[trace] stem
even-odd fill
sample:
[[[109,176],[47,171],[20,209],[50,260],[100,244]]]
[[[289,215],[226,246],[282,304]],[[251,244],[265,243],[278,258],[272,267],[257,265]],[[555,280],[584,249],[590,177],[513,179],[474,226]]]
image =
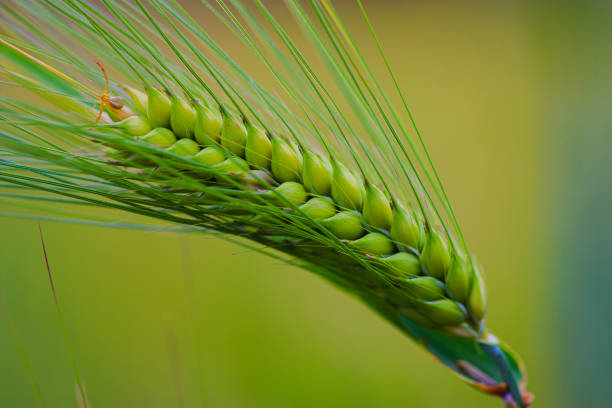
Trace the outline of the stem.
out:
[[[493,344],[482,342],[481,346],[493,360],[497,366],[504,381],[508,387],[511,395],[518,407],[525,408],[525,405],[523,401],[519,387],[511,369],[510,364],[506,355],[498,344]]]

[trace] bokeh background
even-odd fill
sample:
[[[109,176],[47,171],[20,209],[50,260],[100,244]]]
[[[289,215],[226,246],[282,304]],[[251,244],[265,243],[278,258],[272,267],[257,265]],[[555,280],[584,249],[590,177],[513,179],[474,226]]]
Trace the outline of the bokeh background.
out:
[[[612,11],[611,2],[483,2],[364,1],[425,136],[471,247],[485,266],[490,300],[488,326],[523,356],[530,374],[529,387],[541,407],[608,407],[611,322],[612,186]],[[490,407],[502,404],[465,386],[395,329],[352,298],[313,276],[223,241],[199,235],[136,231],[43,222],[48,254],[73,351],[93,407]],[[36,221],[0,217],[0,292],[3,298],[0,316],[0,407],[36,407],[35,394],[8,330],[13,325],[50,407],[76,406],[74,375],[47,281]],[[357,39],[364,39],[363,53],[376,56],[354,3],[344,1],[337,6]],[[198,4],[184,2],[211,33],[218,24]],[[280,3],[267,2],[281,16],[289,17]],[[0,212],[14,210],[10,204],[0,201]],[[230,48],[235,40],[228,37],[223,44]],[[253,56],[237,55],[243,64]]]

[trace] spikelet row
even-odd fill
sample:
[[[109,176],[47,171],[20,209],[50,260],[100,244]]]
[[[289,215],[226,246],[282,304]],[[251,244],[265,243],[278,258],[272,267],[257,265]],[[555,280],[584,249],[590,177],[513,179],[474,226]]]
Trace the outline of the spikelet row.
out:
[[[444,237],[426,224],[411,207],[392,201],[380,188],[356,175],[338,160],[309,151],[303,151],[293,143],[278,136],[269,135],[260,128],[225,110],[199,103],[192,103],[149,86],[145,92],[127,87],[135,113],[117,123],[130,135],[228,175],[243,175],[250,172],[256,172],[269,178],[275,194],[279,194],[328,231],[365,255],[370,261],[383,268],[397,290],[388,292],[389,299],[405,316],[419,324],[436,328],[470,326],[479,327],[486,310],[484,287],[478,271],[462,256],[450,250]]]

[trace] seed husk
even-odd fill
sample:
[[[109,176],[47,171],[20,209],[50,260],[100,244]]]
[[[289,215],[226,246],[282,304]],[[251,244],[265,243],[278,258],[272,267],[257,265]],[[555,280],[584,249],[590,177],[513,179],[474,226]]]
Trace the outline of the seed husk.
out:
[[[281,182],[290,181],[300,181],[301,159],[300,155],[296,151],[290,143],[280,138],[276,137],[272,139],[271,166],[272,172],[276,179]]]
[[[240,175],[248,171],[248,163],[244,160],[238,157],[229,157],[220,163],[212,166],[213,169],[218,172],[225,173],[229,175]]]
[[[390,202],[383,192],[376,186],[369,184],[366,187],[366,193],[362,212],[366,223],[372,227],[385,229],[387,230],[390,228],[393,214],[392,213]]]
[[[366,253],[379,256],[384,255],[389,255],[395,251],[392,241],[388,237],[383,234],[375,232],[371,232],[356,240],[351,242],[351,244]]]
[[[185,100],[181,98],[173,98],[171,107],[170,124],[173,131],[178,138],[192,138],[197,115],[193,106]]]
[[[195,106],[196,114],[196,119],[193,130],[195,139],[203,146],[209,146],[218,144],[220,141],[223,124],[223,120],[219,111],[204,105],[199,104]]]
[[[176,142],[176,138],[174,134],[170,129],[159,127],[152,130],[145,135],[140,138],[146,142],[151,143],[161,148],[167,148],[171,146]]]
[[[450,263],[450,256],[446,245],[438,233],[431,231],[426,238],[422,255],[421,260],[427,274],[441,280],[443,280]]]
[[[440,281],[434,278],[427,276],[422,277],[406,278],[399,281],[400,286],[408,290],[411,295],[422,300],[434,300],[443,298],[446,290],[445,285]]]
[[[307,194],[302,184],[297,182],[289,181],[283,183],[274,189],[278,193],[279,193],[294,204],[296,205],[300,205],[306,202]],[[285,203],[281,201],[281,206]]]
[[[336,211],[333,203],[330,199],[322,197],[313,197],[304,204],[300,206],[301,211],[302,211],[308,216],[314,219],[319,220],[325,219],[330,217],[334,215]]]
[[[309,192],[320,195],[329,195],[331,190],[331,172],[330,165],[318,155],[310,152],[305,152],[303,155],[303,162],[302,177],[304,185]]]
[[[247,137],[246,138],[247,133],[246,128],[242,119],[224,111],[223,120],[223,126],[220,141],[221,139],[221,145],[227,149],[233,154],[241,158],[244,157],[245,148]]]
[[[354,175],[342,164],[334,160],[332,163],[332,168],[331,193],[334,200],[342,207],[347,209],[360,210],[362,205],[363,186],[360,180]]]
[[[222,162],[227,158],[223,150],[218,147],[214,146],[210,146],[203,149],[196,153],[192,158],[202,164],[209,166],[213,166]]]
[[[129,117],[118,123],[129,135],[134,136],[142,136],[146,134],[152,130],[151,126],[147,119],[141,116],[135,115]]]
[[[450,299],[445,298],[443,299],[422,302],[419,306],[420,311],[424,314],[433,322],[439,326],[456,326],[462,323],[466,320],[466,310],[462,305]]]
[[[346,211],[341,211],[329,218],[322,220],[321,222],[325,228],[326,228],[339,238],[350,240],[355,240],[362,236],[364,232],[362,225],[362,219],[360,215],[354,211],[344,210]]]
[[[465,303],[469,295],[472,274],[466,262],[459,255],[454,255],[451,260],[451,264],[446,276],[445,281],[450,297],[460,302]]]
[[[477,322],[483,319],[485,315],[487,307],[486,293],[483,279],[479,270],[475,268],[473,272],[474,272],[473,280],[468,301],[468,307],[472,315]]]
[[[195,155],[199,151],[199,147],[197,143],[191,139],[183,138],[174,143],[168,150],[176,154],[187,157]]]
[[[161,127],[170,128],[170,117],[172,104],[169,97],[164,92],[153,87],[148,87],[147,92],[147,117],[152,127],[156,128]]]
[[[415,276],[419,275],[421,271],[420,260],[414,255],[410,253],[404,252],[397,252],[397,253],[381,259],[384,263],[388,265],[390,270],[395,274],[400,277],[405,276]]]
[[[254,125],[249,125],[247,129],[247,138],[245,150],[245,157],[248,162],[255,167],[259,168],[268,169],[270,168],[270,163],[272,152],[272,146],[271,142],[262,129]]]
[[[412,211],[399,206],[393,210],[393,215],[390,233],[392,238],[398,246],[404,249],[412,248],[418,252],[421,248],[421,233],[417,219]]]
[[[147,95],[143,92],[137,89],[129,87],[124,87],[125,91],[129,94],[132,100],[132,103],[136,112],[142,115],[146,116],[147,114],[148,99]]]

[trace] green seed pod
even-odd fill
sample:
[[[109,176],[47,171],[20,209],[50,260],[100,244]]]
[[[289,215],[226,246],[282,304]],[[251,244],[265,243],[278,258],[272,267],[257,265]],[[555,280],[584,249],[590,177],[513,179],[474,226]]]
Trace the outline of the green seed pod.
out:
[[[400,308],[401,312],[405,317],[414,322],[424,327],[428,327],[433,328],[436,326],[430,319],[426,317],[423,313],[411,308]]]
[[[132,100],[133,105],[136,111],[137,112],[142,115],[147,115],[148,98],[146,94],[139,90],[129,87],[124,87],[125,91],[129,94]]]
[[[271,168],[272,172],[276,179],[281,182],[290,181],[300,181],[301,158],[290,143],[280,138],[276,137],[272,139]]]
[[[392,238],[398,246],[409,247],[420,251],[421,245],[421,233],[418,221],[412,211],[399,206],[393,210],[393,215],[390,233]]]
[[[302,176],[303,182],[307,190],[313,194],[324,195],[329,195],[331,188],[331,172],[330,165],[319,156],[317,154],[309,152],[305,152],[303,156],[304,164],[303,162]]]
[[[334,204],[329,199],[322,197],[314,197],[309,200],[304,204],[299,207],[308,216],[317,220],[321,220],[333,216],[336,212]]]
[[[404,252],[399,252],[392,255],[381,259],[382,262],[388,265],[390,270],[399,277],[406,276],[417,276],[421,272],[421,268],[419,259],[414,255],[410,253]]]
[[[213,166],[217,164],[222,163],[227,157],[223,150],[215,146],[211,146],[203,149],[196,153],[192,158],[193,159],[206,166]]]
[[[335,235],[341,239],[354,240],[362,236],[364,232],[362,225],[361,216],[356,212],[346,210],[348,211],[342,211],[329,218],[321,220],[322,225]]]
[[[471,272],[467,264],[461,257],[454,255],[451,260],[451,264],[446,276],[445,281],[450,297],[462,303],[465,303],[468,297],[471,283]]]
[[[475,320],[479,321],[483,319],[486,313],[487,306],[487,302],[485,289],[484,282],[480,273],[478,269],[474,269],[474,277],[468,300],[468,306],[471,313]]]
[[[390,202],[383,192],[374,185],[368,184],[366,187],[366,193],[362,211],[366,224],[376,228],[389,229],[392,219],[392,212]]]
[[[334,200],[341,207],[349,209],[360,210],[362,205],[362,194],[363,186],[360,180],[355,176],[341,163],[334,161],[331,163],[333,168],[331,186],[331,193]]]
[[[426,276],[426,277],[407,278],[400,281],[399,285],[407,290],[410,295],[422,300],[436,300],[444,297],[446,288],[442,282],[434,278]]]
[[[388,237],[383,234],[375,232],[372,232],[356,240],[351,242],[351,244],[359,249],[364,252],[373,255],[388,255],[394,252],[395,248],[392,242]]]
[[[269,172],[261,170],[252,170],[239,177],[238,181],[251,189],[255,191],[264,188],[268,188],[268,186],[277,184],[272,177]]]
[[[283,183],[279,186],[275,188],[275,191],[283,196],[292,203],[296,205],[300,205],[306,202],[307,194],[302,184],[293,181],[289,181]],[[281,205],[285,205],[285,201],[280,199]]]
[[[422,302],[419,306],[420,311],[424,314],[433,322],[440,326],[456,326],[462,323],[466,320],[466,312],[464,307],[460,304],[447,298],[442,299]]]
[[[187,157],[195,154],[199,152],[199,147],[197,143],[191,139],[180,139],[171,146],[168,150],[176,154]]]
[[[242,120],[226,112],[223,116],[223,126],[221,136],[221,144],[233,154],[239,157],[244,157],[247,131],[245,126]]]
[[[249,125],[247,131],[247,138],[245,152],[245,157],[248,162],[255,167],[266,169],[270,169],[270,161],[272,153],[272,145],[269,139],[261,129],[253,125]]]
[[[147,117],[153,128],[162,127],[170,128],[170,118],[171,106],[172,104],[168,96],[162,91],[152,87],[147,88],[147,98],[148,102],[147,107]]]
[[[141,137],[141,140],[155,145],[162,148],[167,148],[171,146],[176,142],[176,138],[174,134],[171,130],[161,127],[159,127],[152,130],[145,135]]]
[[[193,130],[195,138],[201,145],[206,146],[215,145],[219,143],[223,126],[223,118],[219,112],[203,105],[196,105],[196,119]]]
[[[173,98],[171,107],[170,124],[173,131],[178,138],[189,138],[193,137],[194,128],[197,116],[194,107],[187,101],[181,98]]]
[[[120,127],[127,133],[131,136],[142,136],[146,134],[152,130],[152,129],[148,121],[143,116],[133,115],[116,124]]]
[[[237,157],[231,157],[226,159],[222,162],[211,167],[216,171],[230,175],[239,175],[244,173],[248,171],[248,163],[242,159]]]
[[[421,257],[422,263],[427,274],[441,280],[443,280],[450,263],[450,256],[446,245],[440,236],[436,232],[431,231],[426,238],[424,248]]]

